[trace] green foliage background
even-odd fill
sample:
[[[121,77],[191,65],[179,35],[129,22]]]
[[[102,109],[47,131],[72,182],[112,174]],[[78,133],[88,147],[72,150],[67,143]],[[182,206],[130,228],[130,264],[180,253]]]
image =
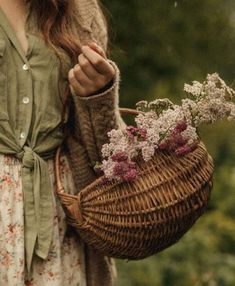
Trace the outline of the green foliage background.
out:
[[[120,95],[120,106],[135,108],[135,103],[140,100],[168,97],[177,103],[184,95],[182,91],[184,83],[194,80],[204,80],[207,73],[217,72],[231,86],[235,88],[235,0],[185,0],[179,1],[157,0],[130,0],[126,1],[108,0],[103,0],[110,30],[110,57],[118,63],[122,76]],[[214,186],[208,211],[199,220],[194,226],[177,244],[158,254],[142,261],[134,262],[117,261],[119,277],[116,286],[123,286],[220,286],[235,286],[235,139],[234,124],[221,122],[214,126],[204,127],[200,130],[203,140],[214,159],[215,165]],[[131,118],[126,118],[126,122],[132,122]]]

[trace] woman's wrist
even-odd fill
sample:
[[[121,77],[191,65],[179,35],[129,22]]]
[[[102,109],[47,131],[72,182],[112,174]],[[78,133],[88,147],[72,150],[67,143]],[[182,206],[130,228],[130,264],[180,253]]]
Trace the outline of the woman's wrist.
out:
[[[100,94],[105,92],[111,88],[114,83],[114,77],[110,82],[100,89],[93,93],[87,96],[92,96]]]

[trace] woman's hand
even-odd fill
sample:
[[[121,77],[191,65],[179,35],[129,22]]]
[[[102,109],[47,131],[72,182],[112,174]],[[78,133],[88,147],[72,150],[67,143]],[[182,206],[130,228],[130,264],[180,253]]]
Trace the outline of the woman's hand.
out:
[[[71,91],[78,95],[83,97],[91,95],[96,93],[104,88],[110,84],[115,74],[115,69],[108,61],[104,51],[96,43],[92,42],[91,44],[85,45],[81,47],[82,53],[78,57],[78,63],[69,71],[68,76]]]

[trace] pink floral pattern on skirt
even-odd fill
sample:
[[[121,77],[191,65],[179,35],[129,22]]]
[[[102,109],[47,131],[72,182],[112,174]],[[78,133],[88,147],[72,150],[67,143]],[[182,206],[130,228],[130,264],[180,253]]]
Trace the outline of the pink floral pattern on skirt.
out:
[[[48,160],[48,169],[54,193],[54,234],[50,252],[48,258],[44,261],[35,256],[33,262],[33,272],[32,279],[28,281],[25,269],[24,248],[24,229],[23,206],[23,198],[21,174],[21,163],[16,157],[0,154],[0,286],[58,286],[86,286],[85,270],[84,246],[76,234],[65,235],[67,227],[64,212],[56,194],[54,171],[54,163],[52,159]],[[61,173],[63,185],[68,193],[74,194],[74,186],[71,171],[66,156],[62,154],[61,159]]]

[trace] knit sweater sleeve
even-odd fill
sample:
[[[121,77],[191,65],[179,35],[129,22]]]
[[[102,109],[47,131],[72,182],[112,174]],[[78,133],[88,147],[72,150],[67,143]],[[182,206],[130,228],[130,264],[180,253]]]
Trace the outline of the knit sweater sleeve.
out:
[[[77,118],[79,123],[79,130],[74,130],[77,135],[82,137],[80,139],[83,143],[87,151],[91,165],[94,165],[96,161],[101,161],[101,149],[103,144],[107,142],[108,139],[107,132],[114,128],[124,128],[125,124],[119,112],[119,94],[120,74],[119,69],[113,61],[109,60],[110,64],[112,64],[115,70],[115,75],[111,85],[105,90],[97,94],[85,97],[84,97],[72,93]],[[95,14],[91,24],[89,36],[90,40],[95,40],[106,52],[108,40],[107,31],[104,18],[101,10],[97,4],[97,9],[95,9]],[[89,42],[89,39],[85,40]]]

